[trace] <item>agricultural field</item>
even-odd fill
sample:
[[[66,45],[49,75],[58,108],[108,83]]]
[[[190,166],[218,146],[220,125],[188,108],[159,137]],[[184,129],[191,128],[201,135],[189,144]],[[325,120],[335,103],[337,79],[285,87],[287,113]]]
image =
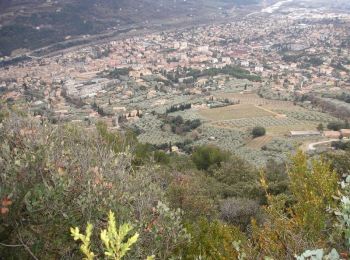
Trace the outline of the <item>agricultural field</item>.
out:
[[[199,145],[212,144],[217,146],[225,150],[235,153],[237,152],[237,149],[244,146],[248,137],[247,133],[238,130],[232,129],[221,129],[208,125],[202,125],[199,130],[201,132],[199,140],[195,140],[195,145]]]
[[[310,110],[300,107],[297,108],[291,109],[286,108],[282,109],[275,109],[274,111],[285,115],[290,118],[293,118],[299,120],[309,121],[327,123],[333,121],[338,121],[336,118],[328,114],[323,113],[316,111]]]
[[[186,139],[184,137],[166,132],[159,130],[153,130],[155,131],[150,131],[143,133],[138,136],[138,140],[142,143],[147,143],[155,145],[159,145],[167,143],[173,143],[182,142]]]
[[[156,98],[150,100],[146,98],[142,101],[142,108],[145,110],[153,110],[158,113],[165,113],[167,108],[169,108],[174,105],[178,105],[186,103],[190,103],[194,104],[195,103],[203,101],[200,97],[187,95],[165,94],[160,97]]]
[[[240,101],[240,104],[250,104],[260,106],[264,106],[268,108],[275,107],[279,107],[281,106],[286,107],[290,107],[294,106],[292,102],[279,100],[269,100],[258,96],[257,94],[253,93],[241,93],[233,92],[225,93],[219,92],[214,94],[215,97],[222,98],[226,98]]]
[[[208,100],[208,95],[181,96],[170,93],[160,96],[166,103],[154,105],[155,99],[144,99],[138,102],[141,108],[146,110],[145,116],[132,124],[139,129],[141,133],[138,137],[139,141],[144,143],[158,144],[183,142],[187,140],[192,140],[191,146],[211,144],[236,154],[250,161],[258,167],[262,166],[270,159],[286,160],[292,151],[304,146],[315,137],[293,138],[289,136],[290,131],[315,130],[320,122],[325,126],[330,122],[337,120],[333,116],[314,110],[309,109],[296,105],[292,102],[279,100],[269,100],[252,93],[239,93],[243,87],[239,86],[236,90],[232,88],[227,92],[220,90],[211,93],[214,98],[223,99],[227,98],[235,102],[239,101],[239,104],[209,109],[206,105]],[[203,125],[191,132],[181,135],[162,129],[163,122],[157,116],[150,113],[153,109],[156,113],[164,113],[171,105],[189,103],[200,105],[186,110],[169,113],[168,116],[180,116],[185,120],[192,120],[199,119]],[[266,130],[266,135],[253,139],[250,133],[255,126],[263,126]]]
[[[296,121],[296,124],[275,125],[267,127],[266,129],[268,134],[270,134],[274,136],[284,136],[289,135],[290,131],[302,131],[317,130],[318,123],[316,122],[300,121]],[[292,121],[291,119],[290,122]]]
[[[255,149],[260,149],[264,146],[266,145],[273,140],[273,137],[271,136],[266,135],[264,136],[258,137],[253,139],[247,143],[246,147],[252,148]]]
[[[138,128],[141,132],[142,133],[138,136],[138,140],[143,143],[148,143],[156,145],[160,145],[166,143],[173,142],[171,143],[182,142],[185,140],[185,136],[182,136],[174,134],[170,132],[164,131],[161,130],[162,122],[156,116],[150,115],[145,115],[137,121],[132,124],[133,126]]]
[[[207,121],[207,119],[200,115],[197,110],[192,109],[188,109],[188,110],[172,112],[173,113],[169,113],[170,116],[180,116],[185,120],[192,120],[199,119],[203,122]]]
[[[279,137],[288,135],[290,131],[315,130],[318,124],[321,123],[325,126],[328,123],[337,119],[332,116],[318,111],[305,109],[288,101],[264,99],[253,93],[244,94],[232,92],[228,93],[221,93],[215,93],[214,96],[220,98],[226,98],[240,102],[240,104],[225,107],[210,109],[204,109],[198,112],[203,117],[207,119],[209,124],[215,127],[230,129],[237,129],[243,131],[248,131],[256,126],[261,126],[266,128],[267,134],[273,137]],[[255,146],[253,142],[252,146]]]
[[[239,104],[237,105],[233,105],[224,107],[209,109],[204,109],[199,111],[199,114],[205,118],[209,120],[218,121],[225,120],[243,119],[241,118],[264,117],[274,115],[273,113],[251,104]]]
[[[228,120],[223,121],[219,121],[212,123],[214,125],[219,127],[230,128],[236,128],[243,129],[248,130],[246,129],[252,128],[256,126],[261,126],[267,128],[272,127],[281,126],[287,129],[290,126],[294,126],[303,122],[297,120],[293,118],[278,118],[274,116],[264,116],[258,117],[252,116],[254,117],[249,117],[245,118]]]

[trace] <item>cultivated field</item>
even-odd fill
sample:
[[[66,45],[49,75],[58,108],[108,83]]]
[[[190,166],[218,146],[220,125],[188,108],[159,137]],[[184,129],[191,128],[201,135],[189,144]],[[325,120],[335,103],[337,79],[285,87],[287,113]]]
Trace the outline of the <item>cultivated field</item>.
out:
[[[281,108],[272,110],[278,113],[283,114],[290,118],[293,118],[299,120],[309,121],[316,122],[320,122],[326,124],[331,121],[336,121],[338,120],[334,117],[328,114],[323,113],[316,111],[308,110],[302,107],[286,108]]]
[[[312,130],[316,130],[317,124],[322,123],[325,127],[328,122],[337,120],[335,118],[327,114],[316,111],[306,109],[302,107],[293,104],[292,102],[279,100],[270,100],[262,98],[255,94],[225,93],[217,93],[213,95],[220,98],[226,98],[240,102],[240,104],[221,108],[209,109],[199,111],[200,115],[208,120],[210,124],[218,128],[235,129],[246,131],[256,126],[262,126],[266,128],[267,134],[273,137],[287,135],[291,131]],[[254,148],[254,143],[252,145]]]
[[[218,93],[213,95],[216,96],[214,97],[233,99],[237,101],[240,101],[240,104],[250,104],[260,106],[270,106],[267,108],[274,107],[282,107],[280,106],[286,107],[290,107],[294,106],[292,102],[279,100],[270,100],[259,97],[257,94],[251,93],[246,94],[236,93]]]
[[[266,129],[268,134],[270,134],[274,136],[288,135],[290,132],[291,131],[303,131],[316,130],[317,128],[318,123],[314,122],[302,121],[297,121],[297,123],[295,124],[277,125],[271,126]]]
[[[260,149],[265,145],[272,141],[273,137],[271,136],[266,135],[264,136],[255,138],[248,142],[246,146],[250,148],[256,149]]]
[[[221,129],[208,125],[204,125],[200,127],[201,134],[200,139],[195,141],[195,145],[201,145],[212,144],[217,146],[225,150],[233,152],[233,153],[238,151],[236,150],[245,145],[245,140],[248,136],[243,132],[233,129]],[[214,138],[213,141],[209,139]]]
[[[185,139],[185,137],[184,137],[167,132],[166,132],[159,130],[152,130],[154,131],[149,131],[141,134],[138,136],[138,140],[142,143],[147,143],[157,145],[165,144],[170,142],[174,144],[174,143],[179,142],[183,142]]]
[[[281,126],[287,126],[300,124],[301,122],[295,119],[291,118],[280,118],[273,116],[264,116],[260,117],[255,117],[236,119],[222,121],[214,122],[212,123],[218,127],[241,128],[245,129],[250,128],[257,126],[262,126],[266,128],[268,127]]]
[[[314,137],[296,138],[289,137],[290,131],[315,130],[320,122],[325,126],[331,121],[335,121],[335,118],[327,114],[317,111],[304,108],[287,101],[264,99],[255,94],[243,94],[228,92],[226,93],[213,93],[214,97],[223,98],[227,98],[237,102],[239,99],[239,104],[210,109],[205,107],[206,101],[200,97],[193,99],[183,96],[166,104],[153,109],[160,113],[164,113],[167,107],[171,104],[179,104],[189,102],[196,104],[202,104],[191,109],[170,113],[169,116],[180,116],[185,120],[201,119],[202,126],[195,130],[195,134],[189,133],[186,135],[177,135],[161,129],[162,121],[151,114],[147,114],[134,123],[142,132],[138,137],[140,142],[145,143],[157,144],[183,142],[186,140],[193,140],[193,146],[209,144],[212,144],[245,158],[258,166],[263,165],[267,160],[279,158],[281,160],[285,160],[291,152]],[[266,130],[265,136],[252,139],[250,132],[256,126],[263,126]],[[146,99],[143,101],[145,108],[150,101]]]
[[[215,121],[228,120],[256,117],[264,117],[274,115],[274,113],[273,113],[251,104],[240,104],[238,105],[233,105],[224,107],[209,109],[204,109],[199,111],[199,114],[203,117],[209,120]]]

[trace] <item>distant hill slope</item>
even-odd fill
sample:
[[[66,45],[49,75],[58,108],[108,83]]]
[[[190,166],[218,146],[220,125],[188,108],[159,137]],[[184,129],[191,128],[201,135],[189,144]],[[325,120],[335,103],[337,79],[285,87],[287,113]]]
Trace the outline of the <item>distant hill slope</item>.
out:
[[[0,56],[5,55],[10,55],[12,51],[21,48],[32,49],[40,47],[63,40],[68,36],[100,33],[110,28],[120,28],[132,24],[145,24],[146,21],[163,20],[170,19],[175,17],[204,16],[209,12],[215,11],[218,12],[218,7],[223,7],[227,8],[235,5],[243,5],[256,3],[260,0],[97,0],[61,0],[57,1],[49,0],[0,0]]]

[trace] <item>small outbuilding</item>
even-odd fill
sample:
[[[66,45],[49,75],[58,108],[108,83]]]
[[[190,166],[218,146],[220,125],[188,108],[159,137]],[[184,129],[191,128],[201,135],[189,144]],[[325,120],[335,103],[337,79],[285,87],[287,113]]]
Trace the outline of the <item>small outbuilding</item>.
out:
[[[323,133],[323,137],[324,136],[328,138],[340,138],[341,134],[339,131],[324,131]]]
[[[341,129],[340,132],[343,138],[350,138],[350,129]]]
[[[322,134],[318,131],[290,131],[290,136],[293,137],[297,137],[312,136],[319,136]]]

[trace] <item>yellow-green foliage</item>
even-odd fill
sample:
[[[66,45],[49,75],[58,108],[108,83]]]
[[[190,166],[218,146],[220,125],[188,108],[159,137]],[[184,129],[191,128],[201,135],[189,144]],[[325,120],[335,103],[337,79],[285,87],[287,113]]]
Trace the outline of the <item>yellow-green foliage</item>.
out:
[[[326,238],[330,236],[329,231],[331,224],[332,217],[327,212],[327,208],[331,207],[334,203],[332,195],[336,194],[337,190],[337,176],[335,172],[331,170],[330,163],[323,159],[313,160],[309,166],[306,154],[299,151],[292,159],[288,172],[290,180],[290,188],[292,199],[292,204],[288,207],[286,203],[288,199],[286,194],[275,196],[268,194],[267,190],[268,186],[264,177],[261,179],[261,183],[267,194],[268,204],[265,208],[267,218],[263,225],[259,226],[254,220],[252,223],[252,242],[257,255],[255,257],[260,258],[264,256],[271,256],[275,259],[287,259],[291,258],[296,254],[300,254],[310,247],[323,248],[326,244]]]
[[[90,260],[94,259],[95,255],[91,250],[90,246],[93,227],[93,225],[89,223],[88,223],[86,228],[85,235],[80,233],[79,227],[71,228],[71,234],[73,237],[75,241],[79,240],[83,243],[82,244],[80,247],[81,252],[85,255],[85,258],[83,259]]]
[[[297,225],[304,231],[308,238],[314,241],[322,239],[325,234],[326,222],[327,218],[326,209],[334,205],[335,202],[333,198],[337,191],[338,182],[337,174],[331,170],[331,164],[322,158],[317,160],[312,160],[310,168],[308,165],[307,156],[300,151],[292,158],[292,164],[288,171],[290,179],[290,188],[293,198],[296,202],[292,208],[292,213]]]
[[[122,259],[125,255],[131,248],[134,243],[138,240],[139,234],[135,233],[132,237],[128,238],[125,243],[124,241],[129,233],[133,229],[129,223],[125,223],[117,229],[116,221],[115,218],[114,213],[110,211],[108,219],[108,225],[107,229],[101,231],[100,237],[104,245],[105,249],[105,255],[108,258],[117,260]]]
[[[131,248],[133,244],[137,242],[139,235],[137,232],[132,237],[126,238],[132,229],[131,224],[125,223],[117,228],[116,220],[114,213],[110,211],[108,217],[108,222],[107,229],[101,230],[100,237],[104,247],[105,251],[104,253],[107,259],[119,260],[122,259]],[[91,238],[93,227],[89,222],[86,229],[86,234],[81,234],[78,227],[71,228],[71,234],[75,240],[81,240],[82,244],[80,247],[81,252],[85,255],[84,259],[88,260],[92,260],[96,256],[91,250]],[[147,259],[152,259],[152,257],[148,257]]]
[[[303,236],[296,228],[295,221],[285,213],[285,208],[286,196],[282,195],[276,196],[268,196],[268,201],[269,205],[265,207],[266,219],[264,223],[260,226],[254,219],[252,222],[252,236],[251,240],[253,249],[251,253],[253,259],[261,259],[266,256],[273,257],[273,259],[292,259],[295,253],[302,251],[310,245],[307,240],[306,242]]]
[[[205,217],[196,222],[190,224],[186,227],[191,236],[191,240],[183,249],[183,259],[196,259],[219,260],[223,260],[238,259],[244,257],[245,253],[243,248],[245,247],[246,239],[245,235],[237,228],[233,226],[222,223],[219,221],[208,221]]]

